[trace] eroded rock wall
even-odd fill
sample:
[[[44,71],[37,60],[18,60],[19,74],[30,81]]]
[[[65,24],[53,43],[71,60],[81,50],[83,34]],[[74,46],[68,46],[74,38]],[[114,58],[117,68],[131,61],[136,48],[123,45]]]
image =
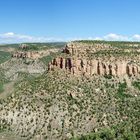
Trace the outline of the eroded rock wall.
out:
[[[138,76],[140,73],[140,67],[139,63],[140,59],[139,55],[134,55],[134,57],[130,57],[129,54],[130,53],[129,51],[127,55],[125,55],[125,49],[123,50],[122,48],[121,53],[120,53],[118,48],[113,48],[111,45],[107,44],[100,44],[96,43],[96,44],[75,43],[71,42],[72,43],[68,43],[62,52],[66,54],[65,57],[58,57],[54,59],[50,62],[48,66],[48,70],[52,71],[58,68],[63,69],[75,75],[85,75],[89,76],[94,75],[111,75],[120,77],[124,75],[131,76]],[[111,55],[106,53],[105,57],[104,55],[103,57],[101,54],[98,56],[93,55],[97,52],[101,53],[100,52],[100,51],[104,52],[105,50],[106,52],[108,51],[112,53]],[[118,56],[113,55],[116,53],[121,54]],[[93,56],[94,57],[89,57],[90,55],[88,54],[92,54]],[[124,56],[123,54],[122,52],[124,52]]]
[[[17,58],[28,58],[35,59],[40,57],[40,54],[37,52],[26,52],[18,51],[19,52],[15,52],[13,55],[12,53],[12,57]]]
[[[110,60],[106,61],[104,61],[96,59],[91,60],[85,59],[69,58],[64,58],[60,57],[53,59],[49,64],[48,70],[55,70],[57,68],[64,69],[73,74],[78,75],[95,75],[93,74],[100,75],[107,75],[120,76],[124,75],[133,76],[137,76],[140,72],[140,66],[139,66],[134,63],[131,63],[130,65],[129,61],[123,61],[119,60],[114,62],[115,61],[110,62]]]

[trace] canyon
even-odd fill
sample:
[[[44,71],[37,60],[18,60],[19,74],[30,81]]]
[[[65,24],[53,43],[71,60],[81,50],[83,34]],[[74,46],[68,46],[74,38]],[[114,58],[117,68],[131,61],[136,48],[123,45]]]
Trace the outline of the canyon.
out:
[[[106,134],[108,137],[109,132],[113,133],[119,140],[121,135],[123,137],[122,133],[126,136],[126,133],[133,134],[138,140],[140,137],[139,125],[140,107],[140,52],[139,54],[140,43],[126,42],[85,41],[74,41],[61,46],[58,43],[58,46],[44,48],[45,44],[28,44],[29,48],[25,45],[13,47],[15,51],[9,53],[5,52],[0,53],[2,59],[4,55],[5,57],[0,65],[0,82],[1,86],[0,107],[0,138],[8,139],[23,140],[75,140],[75,138],[92,133],[94,134],[98,133]],[[117,130],[112,130],[112,128],[117,128]],[[124,132],[121,131],[124,127]]]

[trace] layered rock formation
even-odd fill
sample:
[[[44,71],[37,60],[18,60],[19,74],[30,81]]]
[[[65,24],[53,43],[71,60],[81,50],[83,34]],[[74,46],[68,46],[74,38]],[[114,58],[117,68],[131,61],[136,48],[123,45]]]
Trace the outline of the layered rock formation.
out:
[[[87,57],[87,54],[95,52],[102,50],[109,50],[113,51],[115,49],[108,45],[96,44],[91,47],[90,45],[88,46],[87,44],[83,44],[83,47],[80,43],[79,47],[78,44],[70,43],[63,49],[63,53],[65,53],[69,55],[65,57],[59,57],[52,60],[53,61],[49,63],[48,67],[49,71],[55,70],[57,68],[63,69],[75,75],[85,75],[89,76],[94,75],[103,75],[122,76],[126,75],[129,76],[138,76],[140,73],[140,66],[138,63],[137,58],[139,61],[139,57],[134,59],[127,56],[126,59],[123,55],[117,58],[112,56],[99,57],[95,57],[91,58]]]
[[[95,59],[95,60],[80,59],[70,58],[65,58],[59,57],[61,58],[57,58],[53,59],[51,63],[49,63],[49,70],[55,70],[57,68],[64,69],[73,74],[78,75],[106,75],[121,76],[125,75],[132,76],[137,76],[140,72],[140,66],[139,66],[134,63],[131,63],[130,65],[129,61],[121,61],[119,60],[115,62],[114,61],[110,62],[109,60],[107,61],[103,61]]]
[[[18,51],[19,52],[15,52],[13,55],[12,53],[12,57],[17,58],[28,58],[35,59],[40,57],[40,54],[37,52],[26,52]]]
[[[94,52],[101,50],[104,50],[113,49],[110,44],[102,44],[98,43],[94,44],[78,43],[74,42],[75,43],[71,42],[70,43],[69,42],[63,50],[63,53],[66,53],[71,55],[80,56],[84,56],[89,52],[93,53]]]
[[[59,51],[58,49],[48,49],[48,50],[34,51],[18,51],[13,53],[12,56],[14,58],[22,58],[25,59],[23,58],[37,59],[42,57],[45,56],[49,55],[51,53],[55,53]]]

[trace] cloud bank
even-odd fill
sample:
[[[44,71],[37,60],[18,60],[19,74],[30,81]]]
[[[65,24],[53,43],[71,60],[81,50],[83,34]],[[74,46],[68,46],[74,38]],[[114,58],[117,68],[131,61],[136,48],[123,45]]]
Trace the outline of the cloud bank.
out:
[[[47,37],[37,37],[28,35],[18,34],[11,32],[6,33],[0,34],[0,43],[17,43],[32,42],[50,42],[59,41],[57,42],[62,41],[63,41],[63,40],[59,38]]]
[[[113,33],[110,33],[104,36],[99,37],[95,37],[81,38],[64,38],[60,39],[62,38],[45,37],[37,37],[28,35],[18,34],[17,34],[13,32],[10,32],[6,33],[0,34],[0,41],[1,45],[3,43],[16,43],[33,42],[58,42],[63,41],[80,40],[99,40],[116,41],[140,41],[140,34],[136,34],[131,36],[126,36]]]
[[[108,34],[102,37],[96,37],[91,39],[96,40],[100,40],[113,41],[138,41],[139,43],[140,39],[140,34],[137,34],[130,36],[121,35],[117,34],[112,33]]]

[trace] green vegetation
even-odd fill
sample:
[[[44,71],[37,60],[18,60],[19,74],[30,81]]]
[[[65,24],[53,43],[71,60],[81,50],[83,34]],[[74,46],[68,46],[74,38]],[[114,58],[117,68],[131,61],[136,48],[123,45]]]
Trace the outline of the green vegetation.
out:
[[[2,82],[1,84],[0,82],[0,93],[4,91],[3,86]]]
[[[0,48],[18,48],[19,46],[19,44],[2,44],[4,45],[0,45]]]
[[[3,84],[8,82],[9,81],[6,77],[4,73],[4,69],[1,69],[0,67],[0,83]]]
[[[104,77],[108,79],[112,79],[112,75],[105,75]]]
[[[4,74],[4,70],[0,68],[0,92],[1,94],[4,90],[4,84],[8,83],[9,81]]]
[[[127,49],[134,48],[140,48],[140,42],[135,42],[121,41],[111,41],[97,40],[80,40],[76,41],[73,41],[78,43],[93,44],[97,44],[95,43],[102,44],[109,44],[113,47],[121,48],[125,49],[126,47]]]
[[[132,83],[134,87],[140,90],[140,82],[138,81],[136,81]]]
[[[53,55],[47,55],[49,56],[42,57],[40,60],[47,66],[49,62],[51,62],[53,59],[54,58]]]
[[[39,116],[44,116],[42,126],[46,126],[49,132],[53,135],[58,135],[54,132],[56,131],[60,133],[71,132],[71,128],[70,130],[69,127],[66,127],[64,121],[68,119],[70,121],[66,122],[71,126],[72,129],[76,129],[84,135],[80,138],[74,138],[80,140],[93,140],[91,139],[100,140],[112,140],[117,139],[131,140],[140,138],[139,126],[140,126],[139,122],[140,110],[139,97],[133,97],[129,98],[126,96],[128,88],[126,82],[120,83],[115,83],[118,85],[118,89],[115,89],[112,85],[111,87],[112,80],[115,80],[115,78],[95,77],[87,78],[83,77],[79,78],[69,75],[67,75],[64,71],[60,70],[49,73],[45,73],[39,77],[23,79],[22,81],[16,84],[16,88],[14,96],[14,100],[19,103],[17,108],[21,108],[27,105],[26,109],[32,111],[36,111],[41,115]],[[62,114],[60,121],[64,126],[65,131],[57,128],[52,128],[51,123],[44,123],[48,121],[48,117],[47,117],[50,113],[52,108],[55,104],[57,110],[53,112],[52,116],[52,120],[55,120],[55,116],[59,116],[59,112],[67,111],[67,114]],[[92,131],[81,131],[81,128],[88,123],[89,127],[90,127],[94,124],[90,121],[93,119],[97,121],[93,122],[96,124],[94,130],[98,131],[85,135]],[[41,101],[41,106],[46,106],[44,111],[39,110],[37,106]],[[108,83],[110,83],[111,86],[105,87],[104,80]],[[6,102],[12,102],[13,97],[9,97]],[[29,135],[24,128],[19,124],[25,134]],[[34,133],[37,134],[39,128],[36,128]],[[73,132],[73,136],[77,136],[77,134]],[[44,137],[50,136],[45,133]],[[10,111],[15,109],[10,107]],[[25,116],[27,117],[30,116],[30,113]],[[96,91],[95,89],[100,89]],[[39,120],[42,118],[38,118]]]
[[[133,57],[134,58],[140,55],[140,52],[134,51],[134,50],[129,52],[125,52],[122,50],[117,50],[111,51],[113,50],[109,51],[111,50],[100,50],[102,51],[98,51],[94,53],[90,52],[92,53],[88,53],[88,57],[91,59],[99,57],[102,58],[106,59],[108,56],[108,58],[113,57],[120,59],[118,58],[125,58],[123,59],[127,58],[131,58],[133,61]]]
[[[60,52],[56,52],[58,53],[52,53],[49,55],[45,56],[39,59],[46,65],[47,67],[48,65],[48,63],[52,61],[52,60],[60,55]]]
[[[58,48],[65,47],[63,46],[67,43],[65,42],[56,42],[52,43],[24,43],[26,44],[30,47],[32,48],[30,49],[37,49],[38,47],[43,48]],[[21,44],[2,44],[4,45],[0,45],[0,48],[19,48],[19,45]]]
[[[11,58],[11,54],[8,52],[0,51],[0,64],[5,62]]]
[[[133,128],[130,122],[129,124],[127,123],[121,123],[120,125],[114,126],[111,128],[107,128],[103,129],[98,132],[94,132],[84,136],[83,134],[81,137],[73,138],[70,140],[137,140],[137,137],[134,131],[133,132]]]
[[[67,44],[64,42],[57,42],[53,43],[26,43],[27,47],[23,49],[25,50],[23,51],[35,51],[44,50],[58,48],[62,48]],[[19,50],[22,48],[18,48]]]
[[[119,83],[119,86],[116,96],[117,97],[123,100],[126,98],[133,97],[131,95],[126,93],[127,83],[125,82],[121,83]]]
[[[72,137],[72,140],[136,140],[140,139],[140,93],[139,95],[140,87],[140,82],[132,76],[127,78],[132,81],[132,87],[127,85],[127,80],[122,82],[117,76],[107,75],[79,76],[71,75],[64,70],[44,71],[40,74],[33,73],[29,73],[28,70],[34,70],[32,66],[36,64],[38,72],[42,65],[46,68],[46,66],[51,60],[57,57],[70,57],[70,55],[61,54],[59,53],[52,53],[37,60],[31,60],[11,59],[9,66],[4,69],[0,68],[0,92],[3,92],[3,87],[5,83],[12,79],[13,81],[14,91],[7,87],[9,94],[4,98],[0,98],[0,132],[9,132],[14,133],[26,140],[34,139],[37,135],[44,139],[68,139]],[[61,48],[66,43],[26,43],[30,47],[26,50],[41,50],[49,48]],[[108,51],[101,51],[96,54],[98,55],[115,55],[124,55],[120,49],[118,52]],[[89,43],[99,42],[102,43],[111,43],[115,46],[122,46],[124,47],[128,45],[126,42],[117,42],[89,41]],[[2,63],[8,60],[7,58],[3,58]],[[6,55],[2,52],[2,56],[7,56],[8,58],[8,54]],[[19,70],[23,68],[23,72]],[[129,55],[126,51],[126,56]],[[85,40],[80,42],[86,42]]]

